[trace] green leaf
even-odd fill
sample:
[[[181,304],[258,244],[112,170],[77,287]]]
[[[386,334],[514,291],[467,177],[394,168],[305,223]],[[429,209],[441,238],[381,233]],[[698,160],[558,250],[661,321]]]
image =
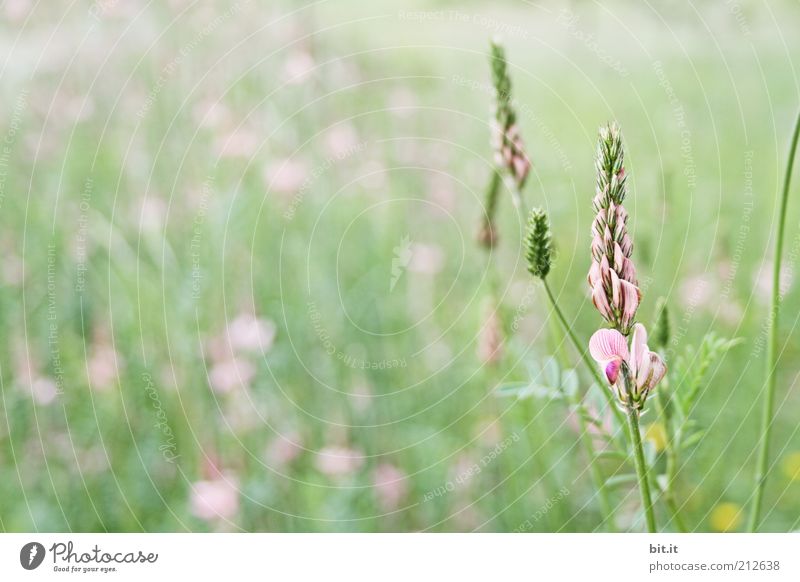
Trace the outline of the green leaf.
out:
[[[578,392],[579,382],[578,372],[574,369],[568,369],[563,372],[561,387],[567,397],[573,397]]]
[[[629,457],[627,453],[617,450],[605,450],[597,453],[596,457],[599,459],[606,459],[620,461],[627,461]]]
[[[637,476],[634,474],[619,474],[609,477],[606,481],[606,485],[609,487],[619,487],[623,486],[630,485],[637,483]]]
[[[707,430],[699,430],[693,433],[684,440],[680,446],[684,449],[688,449],[700,442],[704,438],[707,433]]]

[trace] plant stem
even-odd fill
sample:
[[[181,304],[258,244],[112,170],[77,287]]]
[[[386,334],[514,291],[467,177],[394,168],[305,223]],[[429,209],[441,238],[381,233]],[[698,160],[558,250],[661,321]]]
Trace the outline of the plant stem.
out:
[[[669,410],[670,403],[665,395],[669,387],[668,380],[665,376],[660,389],[656,393],[656,401],[663,424],[665,433],[666,472],[663,493],[664,502],[670,512],[678,530],[683,533],[689,532],[681,515],[675,496],[675,484],[677,476],[677,455],[676,446],[677,436],[673,431],[672,419]]]
[[[577,393],[570,395],[570,401],[575,409],[575,413],[578,419],[581,436],[581,442],[589,458],[589,468],[591,477],[598,494],[598,500],[606,521],[612,531],[616,529],[614,518],[614,513],[609,500],[605,480],[600,472],[597,462],[597,457],[585,419],[579,410],[581,403]],[[580,346],[561,312],[545,278],[543,282],[552,307],[562,325],[575,347],[580,352]],[[596,380],[599,375],[595,374]],[[594,366],[590,367],[594,371]]]
[[[647,468],[644,456],[639,426],[639,412],[634,408],[629,408],[627,412],[629,431],[634,450],[634,456],[636,469],[642,501],[644,511],[648,530],[651,534],[656,532],[656,526],[647,474]]]
[[[674,495],[674,490],[672,486],[672,481],[674,478],[674,467],[675,461],[674,454],[667,451],[667,487],[664,493],[664,500],[666,505],[670,512],[678,530],[682,533],[687,533],[688,529],[682,517]]]
[[[614,512],[608,497],[608,492],[605,484],[605,480],[602,475],[598,466],[596,453],[588,429],[586,421],[579,410],[581,403],[577,393],[573,393],[570,397],[570,401],[574,408],[579,422],[579,428],[581,435],[581,441],[589,458],[589,468],[593,483],[597,491],[600,508],[611,531],[616,531],[616,526],[614,518]]]
[[[778,220],[778,228],[775,245],[774,262],[772,276],[772,293],[769,320],[769,334],[767,348],[765,379],[766,391],[762,414],[760,446],[755,477],[755,490],[748,530],[754,533],[759,525],[761,508],[769,466],[769,444],[772,427],[776,380],[777,339],[780,299],[780,278],[785,226],[791,177],[800,133],[800,113],[798,113],[791,141],[781,197]]]
[[[579,342],[562,312],[559,307],[545,277],[543,283],[551,305],[556,315],[568,336],[571,342],[580,355],[582,360],[594,378],[607,400],[611,409],[615,416],[619,426],[625,426],[625,421],[622,413],[617,406],[613,395],[610,390],[602,390],[606,383],[600,375],[596,365],[590,358],[586,347]]]

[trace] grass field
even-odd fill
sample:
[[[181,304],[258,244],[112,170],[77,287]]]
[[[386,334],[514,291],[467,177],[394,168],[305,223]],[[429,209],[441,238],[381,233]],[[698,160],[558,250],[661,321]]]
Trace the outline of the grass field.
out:
[[[602,324],[586,290],[597,127],[617,119],[627,144],[630,225],[644,298],[638,317],[649,324],[658,296],[667,297],[674,327],[667,365],[682,357],[691,370],[700,340],[710,331],[742,342],[710,365],[694,417],[709,432],[680,458],[678,500],[690,531],[738,531],[752,494],[777,200],[791,123],[799,105],[797,2],[602,3],[456,2],[261,2],[33,2],[10,0],[0,6],[2,43],[0,138],[0,249],[0,382],[0,528],[6,531],[605,531],[574,416],[563,402],[543,395],[519,401],[494,395],[496,385],[529,380],[534,365],[555,354],[563,368],[576,367],[590,402],[604,403],[550,315],[542,288],[527,274],[522,244],[526,216],[501,195],[498,244],[491,258],[474,243],[490,169],[488,40],[498,33],[505,41],[523,133],[534,167],[524,192],[526,206],[543,206],[550,214],[558,257],[549,280],[576,333],[586,340]],[[800,522],[799,337],[800,295],[795,274],[800,253],[800,205],[789,204],[772,472],[764,501],[764,531],[794,531]],[[637,491],[624,482],[612,491],[619,529],[642,530]],[[499,362],[480,358],[495,295],[506,331]],[[659,455],[658,413],[652,409],[643,417],[653,454]],[[661,529],[675,529],[659,504]]]

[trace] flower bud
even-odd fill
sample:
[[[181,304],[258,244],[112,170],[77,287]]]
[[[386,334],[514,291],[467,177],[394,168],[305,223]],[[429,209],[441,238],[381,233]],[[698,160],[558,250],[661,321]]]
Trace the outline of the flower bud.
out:
[[[529,215],[526,239],[528,270],[535,277],[544,279],[550,271],[553,251],[549,222],[546,213],[540,208],[534,208]]]

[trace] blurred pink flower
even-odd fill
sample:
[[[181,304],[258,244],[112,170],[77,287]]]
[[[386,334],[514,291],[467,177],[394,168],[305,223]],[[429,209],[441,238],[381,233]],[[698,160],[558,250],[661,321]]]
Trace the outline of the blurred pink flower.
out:
[[[297,458],[303,451],[302,441],[299,433],[293,432],[286,435],[279,434],[274,437],[269,444],[265,454],[265,458],[269,466],[273,468],[283,468]]]
[[[687,277],[681,282],[679,290],[679,297],[682,304],[687,308],[700,307],[707,307],[715,303],[715,300],[718,294],[718,285],[716,279],[710,274],[703,273]]]
[[[329,130],[325,137],[325,144],[328,155],[337,159],[341,159],[355,152],[359,144],[359,137],[354,127],[348,123],[339,123]]]
[[[493,365],[499,363],[503,356],[503,344],[504,340],[501,320],[499,316],[498,311],[493,302],[487,304],[484,308],[484,321],[478,335],[477,355],[480,362],[487,365]]]
[[[309,175],[308,165],[303,161],[295,159],[284,159],[275,161],[267,166],[265,174],[266,185],[268,190],[283,194],[292,194],[298,192]]]
[[[229,124],[231,119],[231,113],[229,109],[223,102],[212,99],[207,99],[196,104],[193,108],[192,112],[195,123],[202,127],[209,128],[218,128]]]
[[[209,372],[209,381],[212,389],[218,393],[228,393],[240,387],[248,387],[250,383],[255,376],[256,370],[252,363],[245,359],[241,358],[231,358],[217,363],[212,366]]]
[[[407,494],[408,489],[407,476],[405,473],[390,463],[382,463],[376,467],[373,473],[373,483],[378,503],[382,510],[387,512],[396,510]]]
[[[236,479],[222,474],[219,478],[195,482],[192,487],[190,503],[192,514],[201,519],[208,521],[220,519],[232,519],[239,510],[239,494]]]
[[[52,403],[56,398],[58,394],[57,384],[50,378],[44,377],[40,377],[35,379],[30,385],[31,393],[36,402],[41,405],[47,405]]]
[[[322,473],[329,476],[343,476],[355,472],[362,466],[364,461],[362,453],[359,451],[345,447],[332,446],[324,448],[317,453],[315,464],[316,468]]]
[[[91,350],[89,359],[87,363],[88,376],[91,388],[95,390],[106,391],[114,387],[117,381],[119,372],[124,366],[124,361],[120,355],[108,344],[101,343]]]
[[[309,77],[315,66],[314,58],[305,50],[294,50],[288,56],[284,64],[285,81],[289,84],[301,84]]]
[[[442,218],[449,217],[449,213],[453,212],[456,207],[458,195],[456,189],[456,182],[451,176],[437,172],[429,175],[427,181],[428,195],[428,199],[435,204],[440,207],[439,211],[436,216]]]
[[[261,143],[261,139],[258,133],[251,129],[246,127],[239,127],[217,138],[216,143],[216,147],[217,155],[221,158],[241,158],[248,159],[252,158]]]
[[[27,17],[31,4],[31,0],[7,0],[3,6],[6,16],[10,21],[15,22],[21,21],[26,15]]]
[[[774,261],[770,260],[763,263],[756,273],[753,278],[757,298],[765,303],[770,303],[772,292],[772,271],[774,267]],[[794,279],[792,266],[789,262],[784,261],[781,266],[779,282],[779,296],[784,297],[792,287]]]
[[[411,257],[408,266],[409,271],[422,274],[430,275],[434,275],[441,271],[444,263],[445,257],[443,250],[437,245],[421,243],[413,243],[411,246]]]
[[[260,319],[249,313],[242,313],[229,323],[227,329],[228,337],[231,347],[235,350],[239,350],[249,352],[259,352],[266,353],[271,349],[276,333],[276,329],[274,323],[265,319]]]

